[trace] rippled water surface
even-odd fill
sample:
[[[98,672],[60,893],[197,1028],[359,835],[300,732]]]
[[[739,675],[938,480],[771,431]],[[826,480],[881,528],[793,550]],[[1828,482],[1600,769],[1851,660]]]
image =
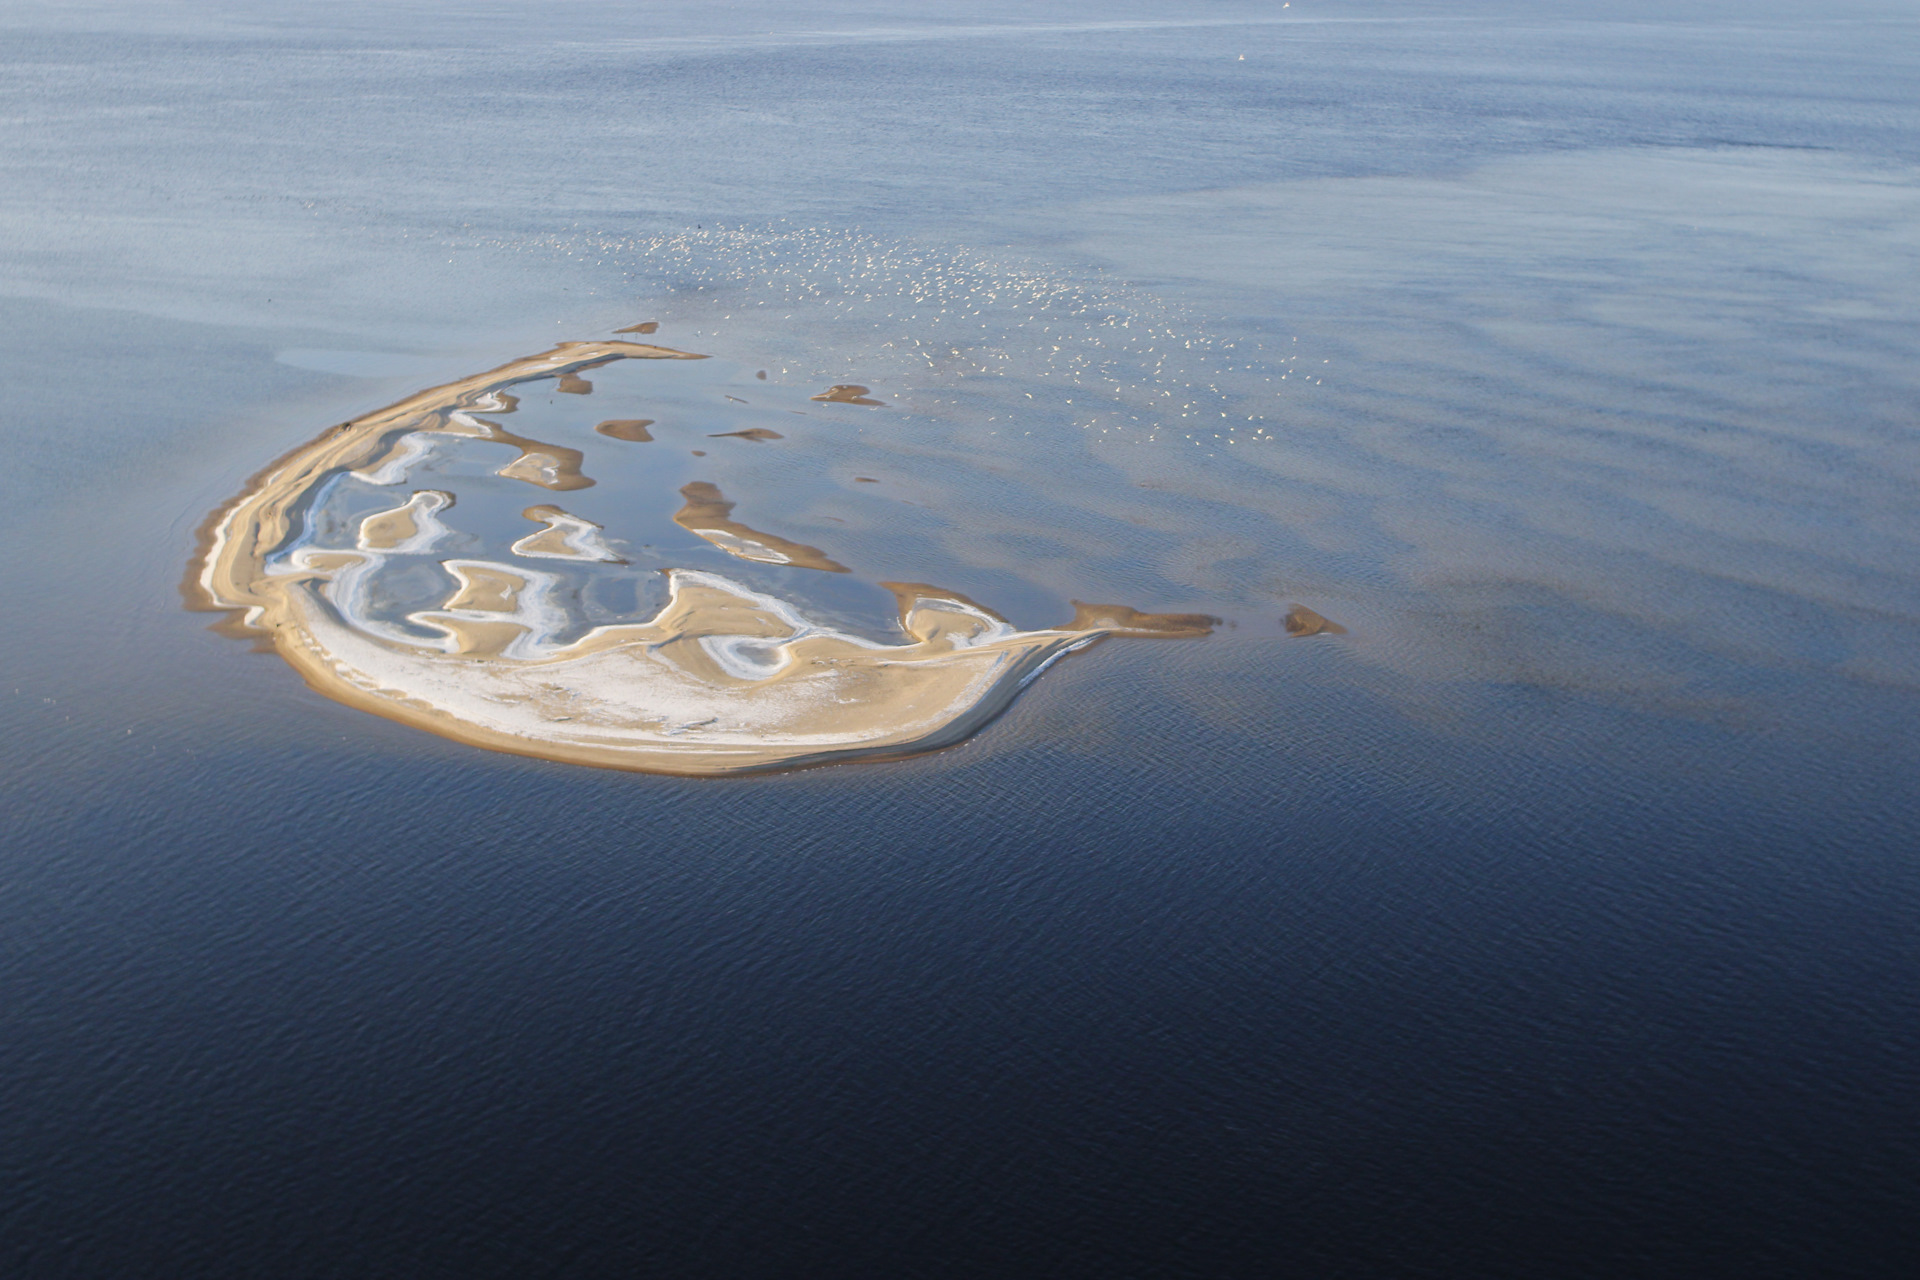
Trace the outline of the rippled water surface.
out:
[[[1920,21],[1905,7],[1295,4],[273,7],[233,4],[0,4],[0,401],[7,657],[0,883],[0,1253],[8,1275],[1894,1275],[1914,1247],[1920,675],[1920,93]],[[512,572],[545,590],[541,645],[653,618],[679,581],[723,581],[869,646],[901,643],[905,599],[930,592],[1031,632],[1127,610],[1218,619],[1211,635],[1118,640],[1067,654],[967,741],[925,755],[747,778],[652,777],[499,754],[310,688],[257,630],[191,610],[213,514],[335,426],[566,343],[621,338],[708,357],[626,360],[525,382],[470,414],[491,423],[344,463],[307,491],[263,573],[375,558],[332,603],[397,644],[443,644]]]

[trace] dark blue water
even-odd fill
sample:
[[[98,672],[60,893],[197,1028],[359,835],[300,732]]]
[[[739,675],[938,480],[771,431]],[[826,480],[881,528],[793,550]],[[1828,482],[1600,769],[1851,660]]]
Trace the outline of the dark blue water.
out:
[[[0,515],[0,1272],[10,1276],[1900,1276],[1920,1246],[1920,707],[1914,355],[1916,24],[1909,11],[1620,13],[1293,4],[1320,27],[1234,26],[1275,6],[1206,8],[1221,25],[1114,29],[1114,21],[1193,21],[1188,11],[668,11],[662,45],[639,17],[472,7],[316,18],[244,7],[6,7]],[[1329,371],[1283,405],[1281,445],[1087,446],[1058,415],[1027,454],[967,436],[968,392],[873,455],[924,469],[911,554],[975,592],[1037,610],[1078,590],[1219,613],[1233,623],[1207,642],[1113,643],[1061,663],[976,739],[912,761],[714,782],[603,773],[480,752],[333,704],[179,606],[194,526],[260,465],[325,427],[440,379],[654,313],[755,358],[777,341],[824,366],[880,315],[853,299],[808,315],[818,340],[714,324],[755,288],[740,241],[705,241],[677,277],[634,248],[653,236],[782,216],[925,244],[1009,244],[1063,288],[1122,273],[1219,343],[1300,340]],[[1350,637],[1286,640],[1278,617],[1297,598],[1350,625]],[[852,526],[831,549],[864,573],[904,544]],[[969,25],[1045,21],[1050,33],[983,34]]]

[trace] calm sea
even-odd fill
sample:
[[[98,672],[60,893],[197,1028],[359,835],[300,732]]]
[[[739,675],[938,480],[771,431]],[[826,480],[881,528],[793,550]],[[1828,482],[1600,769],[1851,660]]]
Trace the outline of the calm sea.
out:
[[[1895,1276],[1920,1250],[1920,21],[1911,4],[1197,3],[29,3],[3,2],[0,34],[0,1271],[11,1277]],[[683,483],[715,484],[748,524],[823,550],[847,575],[732,567],[851,627],[886,629],[884,581],[934,582],[1037,628],[1089,601],[1219,616],[1210,639],[1113,641],[1062,661],[970,742],[906,761],[705,782],[583,769],[483,752],[335,704],[181,603],[196,527],[263,465],[336,423],[513,358],[645,320],[704,364],[607,372],[588,401],[530,393],[515,428],[645,416],[660,424],[579,498],[580,513],[666,558],[718,555],[670,522]],[[856,381],[885,403],[856,409],[808,397]],[[1344,633],[1290,636],[1296,607]],[[779,441],[706,437],[778,422]]]

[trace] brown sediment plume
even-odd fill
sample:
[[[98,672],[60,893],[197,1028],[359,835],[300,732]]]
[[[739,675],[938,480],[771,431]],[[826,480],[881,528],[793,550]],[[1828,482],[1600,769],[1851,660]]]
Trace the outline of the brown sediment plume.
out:
[[[564,603],[573,582],[538,562],[607,559],[599,526],[547,503],[523,512],[544,527],[513,544],[518,563],[453,558],[438,560],[456,585],[441,605],[407,614],[404,627],[370,611],[372,576],[393,556],[439,556],[453,494],[422,488],[359,520],[353,546],[326,550],[307,541],[306,510],[315,492],[347,472],[369,485],[398,487],[443,434],[530,446],[473,414],[511,410],[507,387],[619,358],[701,358],[637,343],[573,343],[419,395],[334,429],[271,464],[205,523],[186,587],[191,607],[225,612],[229,631],[268,643],[317,690],[343,703],[481,747],[579,764],[684,775],[741,774],[853,759],[901,756],[958,742],[989,721],[1050,663],[1109,634],[1190,634],[1197,620],[1187,615],[1146,615],[1116,606],[1079,606],[1074,626],[1025,632],[964,596],[923,584],[892,584],[900,610],[900,637],[877,642],[809,620],[792,604],[711,573],[671,569],[666,603],[651,619],[574,630]],[[756,546],[790,565],[841,570],[817,551],[739,525],[717,487],[695,483],[683,489],[682,525],[740,555]]]
[[[881,482],[876,478],[861,476],[854,477],[855,482],[860,483],[877,484]]]
[[[725,438],[736,437],[758,442],[764,442],[785,439],[782,434],[766,428],[750,428],[737,431],[718,433],[710,433],[708,438]]]
[[[826,392],[809,397],[812,401],[841,403],[877,407],[883,406],[885,402],[869,397],[870,388],[856,384],[834,384]]]
[[[658,322],[650,321],[638,323],[615,331],[617,333],[623,334],[628,333],[651,334],[656,332],[659,327]]]
[[[614,439],[632,442],[652,442],[653,438],[648,429],[656,421],[649,419],[620,419],[603,421],[594,428],[596,432]]]
[[[557,390],[562,393],[584,395],[593,393],[593,385],[591,381],[580,377],[573,372],[559,376]]]
[[[766,370],[758,370],[755,375],[758,380],[767,380],[768,374]]]
[[[1324,617],[1311,609],[1296,604],[1291,606],[1284,620],[1284,627],[1290,637],[1301,638],[1317,635],[1347,635],[1347,628]]]
[[[679,490],[686,504],[673,517],[678,524],[732,555],[745,560],[839,573],[850,572],[818,549],[750,528],[729,518],[736,503],[727,500],[716,486],[707,482],[691,482]]]

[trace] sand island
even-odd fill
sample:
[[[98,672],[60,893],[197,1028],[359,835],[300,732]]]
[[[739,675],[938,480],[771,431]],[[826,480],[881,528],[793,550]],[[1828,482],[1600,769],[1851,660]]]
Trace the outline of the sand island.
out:
[[[597,525],[546,501],[522,513],[538,529],[513,543],[508,561],[453,554],[456,537],[443,519],[455,495],[409,483],[413,468],[449,437],[505,445],[512,454],[495,472],[559,495],[594,484],[581,451],[521,437],[478,415],[512,413],[516,385],[551,379],[564,392],[588,384],[581,373],[622,359],[693,360],[703,356],[633,341],[573,342],[428,391],[334,428],[270,465],[206,522],[186,587],[191,607],[230,613],[222,629],[268,643],[318,691],[341,702],[477,746],[580,764],[681,775],[723,775],[914,753],[958,742],[987,722],[1050,664],[1109,635],[1200,636],[1217,621],[1198,614],[1144,614],[1122,606],[1078,604],[1073,620],[1051,629],[1024,631],[966,597],[924,583],[885,583],[898,602],[899,638],[882,643],[817,623],[790,601],[713,572],[668,568],[666,602],[652,618],[597,626],[570,636],[555,600],[558,562],[625,563]],[[731,555],[758,563],[834,573],[847,570],[820,551],[735,522],[730,502],[711,484],[688,484],[674,521]],[[401,626],[377,615],[370,584],[383,564],[397,555],[434,557],[456,587],[437,607],[409,612]],[[350,547],[323,549],[303,532],[325,487],[341,476],[395,492],[391,504],[360,517]],[[614,439],[645,439],[644,429],[625,420],[599,428]]]

